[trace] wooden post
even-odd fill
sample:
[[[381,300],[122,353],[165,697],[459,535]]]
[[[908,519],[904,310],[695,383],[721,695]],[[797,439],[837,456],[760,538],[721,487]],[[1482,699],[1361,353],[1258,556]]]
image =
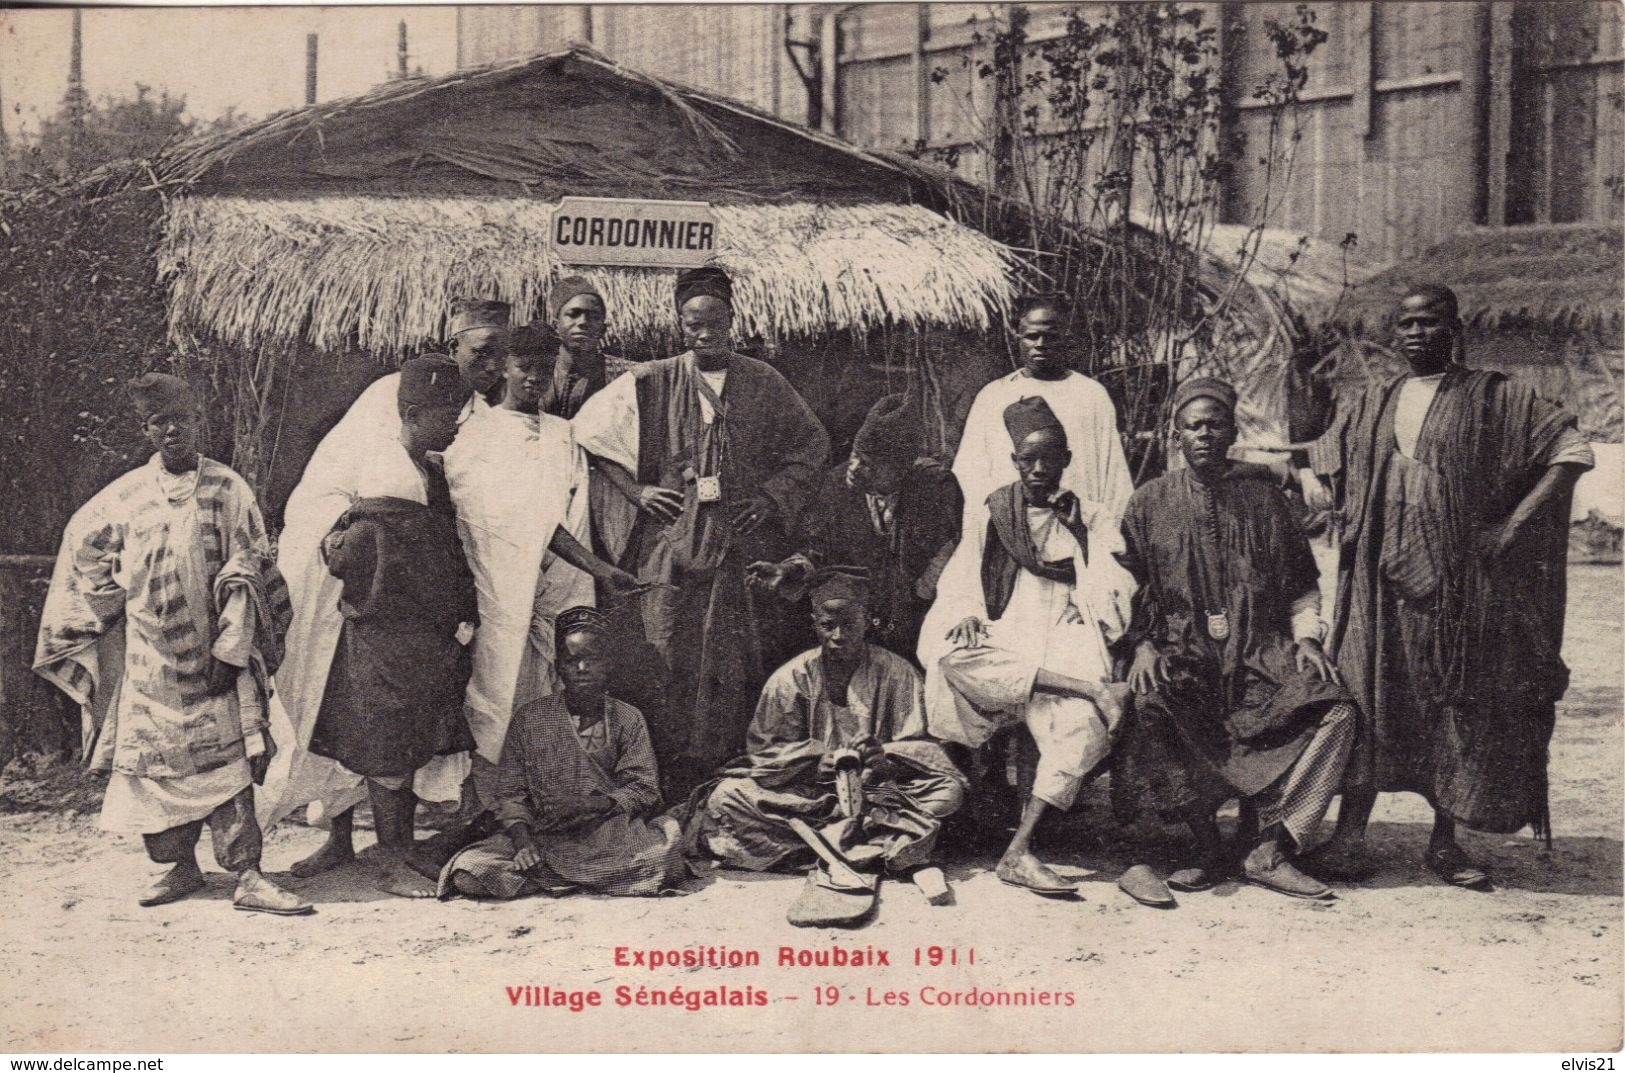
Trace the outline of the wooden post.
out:
[[[408,64],[409,57],[408,48],[408,32],[406,20],[401,18],[398,25],[397,60],[397,79],[406,79],[409,73]]]
[[[1515,78],[1512,24],[1514,3],[1504,0],[1491,3],[1489,55],[1487,77],[1487,122],[1485,154],[1485,224],[1501,227],[1507,223],[1508,162],[1511,151],[1512,95]]]
[[[1362,139],[1369,139],[1372,133],[1373,79],[1373,4],[1368,1],[1350,5],[1349,69],[1352,87],[1355,129]]]
[[[775,115],[782,115],[783,103],[783,52],[785,39],[787,35],[787,15],[784,4],[773,4],[771,10],[771,43],[768,50],[770,86],[770,110]]]
[[[307,34],[306,43],[305,102],[307,106],[315,104],[317,99],[318,34]]]
[[[914,104],[914,135],[917,145],[922,147],[929,142],[928,101],[930,71],[925,47],[929,34],[929,6],[924,3],[917,3],[911,55]]]
[[[1462,142],[1469,170],[1468,223],[1481,225],[1487,222],[1489,87],[1488,65],[1490,48],[1491,3],[1475,2],[1453,9],[1461,21],[1460,96],[1458,112]]]
[[[838,82],[840,66],[839,50],[840,46],[839,22],[842,6],[831,6],[824,11],[820,29],[819,57],[821,66],[820,90],[821,94],[821,129],[832,134],[840,134]]]

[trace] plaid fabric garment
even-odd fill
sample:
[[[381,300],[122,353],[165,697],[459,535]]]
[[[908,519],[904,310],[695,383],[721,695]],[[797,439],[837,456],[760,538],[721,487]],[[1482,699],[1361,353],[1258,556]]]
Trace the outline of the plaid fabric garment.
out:
[[[87,762],[94,770],[113,770],[142,777],[173,778],[214,770],[244,756],[244,734],[263,727],[264,715],[244,720],[237,694],[210,695],[207,677],[219,629],[212,589],[228,560],[245,552],[238,572],[268,557],[268,540],[254,496],[242,478],[222,464],[203,458],[194,479],[163,474],[157,457],[115,481],[77,512],[66,530],[43,613],[36,650],[35,670],[77,700],[85,709]],[[287,619],[286,590],[271,573],[259,578],[254,631],[258,655],[277,652]]]

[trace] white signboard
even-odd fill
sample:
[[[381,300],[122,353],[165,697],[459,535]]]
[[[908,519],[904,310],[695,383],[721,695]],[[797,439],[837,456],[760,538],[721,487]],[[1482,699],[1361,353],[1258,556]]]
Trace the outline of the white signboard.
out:
[[[549,247],[565,264],[674,268],[696,267],[710,262],[717,251],[717,228],[715,212],[709,203],[649,200],[567,197],[560,200],[549,229]]]

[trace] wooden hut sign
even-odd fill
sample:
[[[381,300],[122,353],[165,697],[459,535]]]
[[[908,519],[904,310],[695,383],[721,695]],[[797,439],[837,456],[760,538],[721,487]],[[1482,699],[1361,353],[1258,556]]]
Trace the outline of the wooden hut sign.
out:
[[[716,215],[709,203],[632,199],[564,197],[555,211],[548,234],[550,247],[561,263],[661,268],[695,267],[708,263],[715,257],[717,236]]]

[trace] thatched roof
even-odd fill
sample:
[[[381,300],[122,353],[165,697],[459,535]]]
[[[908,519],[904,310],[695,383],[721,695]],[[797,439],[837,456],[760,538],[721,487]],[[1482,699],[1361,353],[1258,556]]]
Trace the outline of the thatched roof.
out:
[[[1462,316],[1469,326],[1490,331],[1500,326],[1522,326],[1560,333],[1587,333],[1617,338],[1625,326],[1625,264],[1622,260],[1622,227],[1615,225],[1540,225],[1474,229],[1454,237],[1371,278],[1351,294],[1337,317],[1339,323],[1361,334],[1376,336],[1386,329],[1398,300],[1409,286],[1433,281],[1451,287],[1460,299]]]
[[[272,200],[234,197],[187,197],[172,201],[159,251],[159,274],[171,280],[170,325],[173,336],[206,332],[241,345],[304,340],[323,350],[339,350],[357,337],[361,349],[396,355],[442,341],[447,307],[454,296],[480,296],[510,301],[520,322],[537,315],[552,279],[579,271],[602,287],[615,331],[623,341],[661,339],[674,330],[673,270],[562,267],[545,248],[552,203],[520,198],[315,198]],[[772,338],[894,326],[988,328],[1009,302],[1011,255],[1001,244],[918,205],[718,205],[719,262],[734,274],[740,333]]]
[[[971,188],[942,168],[875,153],[720,95],[633,71],[582,45],[570,49],[451,73],[391,81],[359,95],[294,110],[239,128],[193,137],[164,150],[151,163],[153,178],[162,185],[183,185],[194,193],[274,196],[384,194],[532,197],[550,200],[565,195],[665,198],[731,203],[814,201],[823,203],[922,202],[940,209],[950,196],[971,194]]]
[[[981,195],[945,170],[876,154],[723,97],[631,71],[588,49],[579,48],[435,77],[392,81],[364,94],[270,117],[247,127],[195,137],[168,148],[142,169],[150,183],[172,194],[159,259],[160,276],[169,282],[171,336],[210,334],[240,344],[293,343],[398,354],[442,341],[445,310],[454,296],[485,296],[512,302],[520,319],[535,316],[551,280],[570,271],[547,252],[546,227],[556,198],[569,195],[709,201],[719,214],[719,262],[735,273],[741,332],[769,337],[899,327],[987,328],[1009,305],[1015,256],[986,235],[949,218]],[[659,345],[675,328],[670,302],[673,270],[596,269],[584,271],[603,288],[618,339]]]

